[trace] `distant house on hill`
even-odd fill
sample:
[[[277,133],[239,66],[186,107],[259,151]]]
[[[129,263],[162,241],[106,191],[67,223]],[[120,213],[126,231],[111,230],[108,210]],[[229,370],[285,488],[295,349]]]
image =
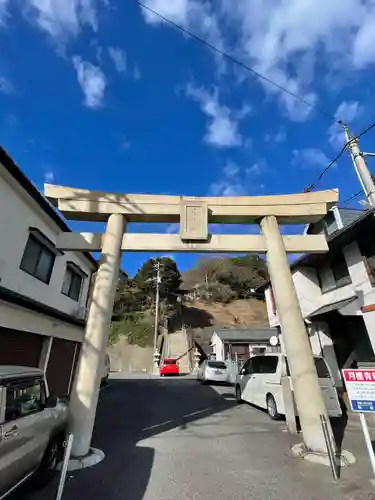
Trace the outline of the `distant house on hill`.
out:
[[[280,351],[280,346],[272,347],[270,344],[270,337],[279,335],[277,328],[268,328],[228,329],[223,329],[216,327],[211,327],[206,329],[203,335],[203,343],[202,348],[204,348],[208,357],[212,356],[219,360],[224,360],[229,359],[233,360],[244,361],[252,355],[268,352]],[[210,338],[209,342],[206,341],[209,336]]]

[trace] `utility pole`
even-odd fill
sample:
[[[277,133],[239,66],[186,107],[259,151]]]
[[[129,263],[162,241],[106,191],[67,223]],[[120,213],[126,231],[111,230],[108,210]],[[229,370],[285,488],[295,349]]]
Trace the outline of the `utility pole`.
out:
[[[157,348],[158,325],[159,317],[159,313],[160,291],[160,284],[161,280],[160,273],[160,262],[155,263],[156,277],[156,289],[155,310],[155,315],[154,336],[154,352],[156,352]]]
[[[156,376],[159,370],[159,364],[160,354],[157,349],[158,326],[159,318],[159,313],[160,291],[160,284],[161,280],[160,271],[160,263],[161,262],[157,261],[154,267],[156,271],[156,278],[154,278],[156,282],[156,287],[155,310],[155,319],[154,332],[154,336],[153,371]]]
[[[362,187],[371,206],[375,207],[375,185],[371,174],[369,170],[365,160],[365,156],[374,156],[370,153],[362,153],[359,148],[358,141],[350,135],[347,125],[343,124],[344,131],[354,166],[356,172]]]

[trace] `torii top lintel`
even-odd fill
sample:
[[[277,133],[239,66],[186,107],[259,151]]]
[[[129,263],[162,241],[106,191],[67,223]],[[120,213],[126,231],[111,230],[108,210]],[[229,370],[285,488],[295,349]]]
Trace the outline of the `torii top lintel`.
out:
[[[214,197],[193,197],[162,195],[108,193],[68,187],[44,184],[45,195],[60,211],[67,219],[86,221],[106,221],[109,215],[117,213],[123,214],[128,222],[180,222],[183,206],[187,205],[205,207],[209,223],[226,223],[248,224],[257,223],[263,217],[273,215],[283,224],[302,224],[315,222],[323,217],[331,207],[338,203],[338,189],[333,189],[315,192],[282,195],[260,196]]]

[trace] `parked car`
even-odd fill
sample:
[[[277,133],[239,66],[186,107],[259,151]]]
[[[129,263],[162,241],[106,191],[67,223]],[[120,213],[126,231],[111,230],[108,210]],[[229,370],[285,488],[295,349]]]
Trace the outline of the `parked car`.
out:
[[[102,375],[101,384],[103,385],[107,383],[109,378],[110,370],[110,358],[108,354],[106,354],[104,366]]]
[[[173,375],[178,376],[179,374],[179,370],[178,359],[176,358],[164,358],[160,366],[160,376],[166,376]]]
[[[43,485],[50,481],[63,454],[63,445],[68,422],[68,406],[52,395],[47,398],[44,380],[43,371],[35,368],[12,366],[0,366],[0,500],[4,499],[10,493],[29,478],[38,485]]]
[[[285,409],[281,379],[284,375],[290,377],[289,369],[286,357],[282,354],[278,353],[266,353],[268,354],[254,356],[247,360],[239,372],[235,386],[235,393],[238,403],[247,402],[264,409],[266,409],[271,419],[276,420],[285,414]],[[325,360],[321,357],[314,356],[315,365],[317,370],[319,381],[329,416],[334,417],[340,417],[342,414],[341,408],[335,384]],[[295,407],[296,415],[298,416],[297,410]],[[290,388],[293,390],[292,383]]]
[[[208,360],[204,360],[201,364],[198,370],[197,379],[203,383],[213,382],[222,383],[230,383],[230,377],[229,372],[227,366],[224,361]]]

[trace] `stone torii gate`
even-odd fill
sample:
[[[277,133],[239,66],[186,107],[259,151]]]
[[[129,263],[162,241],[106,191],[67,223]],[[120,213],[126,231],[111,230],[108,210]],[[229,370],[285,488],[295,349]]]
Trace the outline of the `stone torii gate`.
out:
[[[45,184],[45,195],[68,220],[107,222],[105,234],[79,233],[61,233],[57,240],[57,248],[67,251],[102,251],[86,326],[85,335],[70,403],[72,422],[72,430],[74,434],[73,455],[81,458],[89,453],[99,392],[101,370],[103,366],[122,251],[174,252],[257,253],[265,252],[290,370],[305,445],[308,450],[327,453],[327,449],[319,415],[327,415],[319,384],[308,337],[292,279],[287,253],[321,253],[329,250],[324,235],[293,235],[281,236],[278,224],[304,224],[319,221],[338,200],[338,190],[331,190],[311,193],[273,196],[233,197],[193,197],[154,195],[135,195],[108,193]],[[180,234],[142,234],[126,233],[126,225],[133,222],[152,222],[180,223]],[[208,234],[208,223],[260,224],[260,235],[228,235]]]

